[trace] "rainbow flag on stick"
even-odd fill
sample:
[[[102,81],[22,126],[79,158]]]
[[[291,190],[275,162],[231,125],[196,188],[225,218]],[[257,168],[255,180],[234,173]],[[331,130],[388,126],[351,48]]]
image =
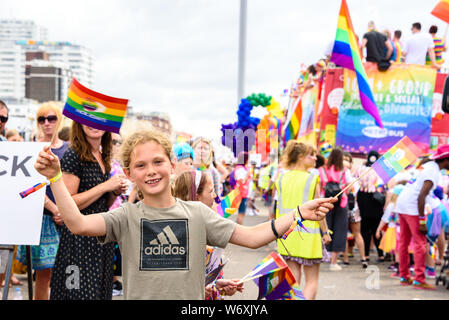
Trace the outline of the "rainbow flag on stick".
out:
[[[268,300],[281,299],[284,294],[292,290],[292,286],[296,283],[296,281],[290,269],[282,257],[277,252],[273,252],[266,257],[247,275],[241,281],[249,277],[254,278],[254,282],[258,285],[259,289],[258,299],[266,298]]]
[[[235,213],[238,209],[242,200],[242,199],[239,188],[235,188],[235,189],[228,193],[220,202],[217,207],[217,211],[222,217],[227,218],[231,215]]]
[[[354,30],[347,5],[346,0],[342,0],[340,11],[338,19],[337,31],[332,54],[330,61],[342,67],[356,72],[359,90],[361,104],[364,110],[373,117],[377,125],[381,128],[383,128],[380,116],[369,85],[367,75],[363,66],[358,43]]]
[[[301,97],[299,96],[295,102],[292,109],[291,110],[290,115],[287,115],[287,120],[284,127],[284,141],[286,142],[292,139],[295,139],[298,134],[300,128],[302,113],[302,108]]]
[[[431,12],[431,14],[440,19],[448,23],[449,23],[449,0],[442,0],[438,2],[438,3]]]
[[[110,97],[89,89],[80,84],[74,77],[68,92],[68,96],[62,113],[67,117],[81,124],[97,129],[117,133],[119,133],[124,118],[126,114],[128,100]]]
[[[383,181],[385,185],[391,178],[392,178],[411,164],[416,161],[418,157],[423,153],[407,136],[403,138],[391,148],[381,157],[372,165],[372,168]]]

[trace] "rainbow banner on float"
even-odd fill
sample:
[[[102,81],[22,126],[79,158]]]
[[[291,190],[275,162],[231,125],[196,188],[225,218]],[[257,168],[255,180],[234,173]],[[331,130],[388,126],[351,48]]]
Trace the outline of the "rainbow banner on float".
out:
[[[107,96],[89,89],[80,84],[74,77],[68,92],[68,96],[63,111],[63,115],[81,124],[97,129],[117,133],[119,133],[124,118],[126,114],[128,100]]]
[[[387,72],[380,72],[374,64],[366,68],[369,80],[372,85],[374,97],[382,117],[384,128],[379,128],[371,117],[363,109],[360,102],[357,85],[357,79],[355,73],[344,69],[344,96],[338,112],[338,122],[336,136],[336,144],[342,147],[345,151],[357,153],[367,153],[371,150],[376,150],[381,153],[385,152],[406,135],[424,152],[428,152],[430,141],[433,102],[436,74],[436,70],[425,66],[398,64],[393,64]]]
[[[397,174],[415,162],[419,156],[421,156],[422,152],[408,137],[404,137],[390,149],[372,165],[372,168],[383,181],[385,184]]]

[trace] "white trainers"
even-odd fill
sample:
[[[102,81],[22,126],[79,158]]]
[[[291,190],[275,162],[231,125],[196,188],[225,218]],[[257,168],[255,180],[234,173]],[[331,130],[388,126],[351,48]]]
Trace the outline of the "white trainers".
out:
[[[342,267],[337,264],[330,264],[329,269],[331,271],[341,271],[342,269]]]

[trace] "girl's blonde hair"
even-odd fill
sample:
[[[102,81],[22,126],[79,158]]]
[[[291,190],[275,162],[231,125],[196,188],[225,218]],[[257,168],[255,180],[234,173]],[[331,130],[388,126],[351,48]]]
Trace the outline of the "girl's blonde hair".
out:
[[[173,164],[173,159],[174,159],[172,151],[172,144],[169,139],[166,135],[158,131],[154,130],[144,130],[142,131],[135,132],[125,139],[122,145],[120,153],[120,157],[122,161],[124,168],[129,169],[131,160],[131,155],[137,145],[142,144],[153,141],[159,144],[163,149],[166,155],[170,160]]]
[[[286,147],[283,154],[285,163],[287,168],[289,168],[296,164],[299,158],[300,158],[304,157],[308,155],[312,155],[316,154],[316,150],[312,145],[305,143],[299,142],[295,140],[289,140],[287,143]]]
[[[36,116],[36,121],[37,129],[39,133],[43,133],[40,126],[37,121],[37,120],[40,116],[44,116],[49,112],[54,112],[57,117],[57,126],[55,130],[59,131],[60,128],[62,123],[62,113],[60,108],[54,103],[50,102],[46,102],[46,103],[41,104],[37,111]]]

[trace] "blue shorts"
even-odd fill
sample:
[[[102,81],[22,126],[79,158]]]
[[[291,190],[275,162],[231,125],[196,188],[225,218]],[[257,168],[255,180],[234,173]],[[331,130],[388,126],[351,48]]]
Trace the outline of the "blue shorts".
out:
[[[240,204],[238,211],[239,214],[245,214],[247,206],[248,198],[243,198]]]

